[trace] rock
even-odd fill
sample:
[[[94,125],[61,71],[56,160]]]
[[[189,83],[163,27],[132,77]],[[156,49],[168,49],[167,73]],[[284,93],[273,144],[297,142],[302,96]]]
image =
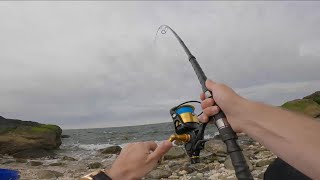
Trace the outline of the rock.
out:
[[[307,115],[315,118],[320,117],[320,105],[316,102],[310,99],[298,99],[284,103],[281,107],[286,109]]]
[[[66,165],[64,163],[60,162],[53,162],[55,163],[50,163],[49,166],[61,166]]]
[[[211,180],[218,180],[220,175],[221,174],[216,173],[212,175],[208,178]]]
[[[61,135],[61,138],[70,138],[70,135]]]
[[[212,153],[206,156],[201,156],[200,158],[200,162],[209,163],[211,163],[218,159],[218,156],[214,153]]]
[[[224,163],[224,166],[225,168],[230,170],[234,170],[234,168],[232,164],[232,162],[230,157],[229,155]],[[244,155],[246,161],[248,166],[249,166],[249,170],[251,171],[253,170],[253,166],[248,157]]]
[[[12,159],[7,159],[5,160],[0,161],[0,164],[9,164],[17,162]]]
[[[258,177],[260,179],[264,179],[264,172],[263,172],[259,174]]]
[[[122,149],[120,146],[112,146],[102,149],[98,150],[101,152],[99,153],[106,154],[120,154],[120,153]]]
[[[179,176],[175,175],[172,175],[167,178],[169,179],[179,179]]]
[[[268,158],[274,155],[272,152],[268,151],[260,151],[258,152],[253,156],[257,159]]]
[[[196,176],[192,176],[189,180],[200,180],[202,179]]]
[[[55,125],[49,125],[41,124],[36,122],[16,120],[12,119],[6,119],[2,117],[0,119],[0,154],[7,154],[11,155],[18,152],[25,150],[34,149],[47,149],[45,150],[57,149],[61,144],[61,135],[62,131],[60,127]]]
[[[21,159],[20,158],[16,159],[16,162],[19,163],[27,163],[27,160],[25,159]]]
[[[36,161],[30,161],[27,163],[31,166],[39,166],[43,164],[42,162]]]
[[[205,176],[204,175],[203,173],[197,173],[196,176],[201,179]]]
[[[186,152],[185,152],[184,148],[176,146],[172,147],[164,156],[165,161],[166,160],[170,160],[175,159],[182,158],[186,156]]]
[[[17,153],[12,154],[13,157],[17,158],[30,159],[35,158],[48,157],[52,158],[55,157],[56,154],[54,152],[42,149],[26,149],[28,150],[24,150]]]
[[[271,164],[275,159],[276,158],[272,158],[268,159],[263,159],[259,160],[256,162],[256,166],[259,167],[265,166]]]
[[[183,175],[187,174],[189,173],[185,170],[183,170],[178,172],[180,173],[178,174]]]
[[[77,161],[75,158],[66,156],[64,156],[63,155],[62,160],[71,161]]]
[[[156,170],[153,170],[145,177],[154,179],[169,178],[167,177],[171,176],[171,172],[166,170],[158,169],[154,169]]]
[[[309,99],[314,101],[320,105],[320,91],[318,91],[314,93],[303,98],[304,99]]]
[[[219,163],[224,163],[226,159],[226,157],[219,157],[218,155],[217,160]]]
[[[194,164],[191,164],[189,167],[193,169],[194,169],[194,171],[200,172],[204,172],[209,171],[209,168],[206,164],[202,163],[198,163]]]
[[[212,163],[207,164],[207,165],[209,169],[210,170],[214,170],[218,169],[220,164],[216,162]]]
[[[102,165],[100,162],[93,162],[95,163],[91,163],[86,166],[90,169],[97,169],[103,166]]]
[[[218,154],[218,153],[227,154],[226,146],[225,145],[221,140],[212,139],[208,141],[205,144],[204,148],[206,151]]]
[[[181,174],[180,172],[182,172],[186,174],[188,174],[194,172],[194,169],[190,167],[189,168],[190,164],[185,164],[187,165],[182,165],[184,166],[180,167],[180,171],[178,172]]]
[[[184,142],[177,140],[176,141],[175,139],[174,144],[178,146],[183,146],[184,144]]]
[[[58,171],[46,170],[41,170],[36,173],[38,178],[41,179],[57,179],[59,177],[63,176],[63,173],[57,172]]]

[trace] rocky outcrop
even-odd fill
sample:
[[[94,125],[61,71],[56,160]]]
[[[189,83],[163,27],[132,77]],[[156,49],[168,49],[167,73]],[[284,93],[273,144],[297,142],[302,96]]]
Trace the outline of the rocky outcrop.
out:
[[[58,148],[61,144],[61,135],[62,131],[60,127],[55,125],[49,125],[41,124],[36,122],[28,121],[24,121],[12,119],[7,119],[0,116],[0,154],[14,154],[29,150],[32,153],[33,150],[40,150],[38,149],[49,150]]]
[[[314,101],[320,105],[320,91],[318,91],[314,93],[303,98],[304,99],[309,99]]]
[[[295,112],[302,113],[306,115],[310,116],[314,118],[316,118],[320,117],[320,105],[316,102],[311,99],[298,99],[284,103],[281,107]]]

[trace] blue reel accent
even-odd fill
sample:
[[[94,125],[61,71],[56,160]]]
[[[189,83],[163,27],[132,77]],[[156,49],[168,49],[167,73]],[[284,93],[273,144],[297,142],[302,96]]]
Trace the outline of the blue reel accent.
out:
[[[192,113],[194,112],[194,109],[192,107],[188,106],[183,106],[179,108],[176,110],[177,115],[178,113],[179,115],[187,112]]]

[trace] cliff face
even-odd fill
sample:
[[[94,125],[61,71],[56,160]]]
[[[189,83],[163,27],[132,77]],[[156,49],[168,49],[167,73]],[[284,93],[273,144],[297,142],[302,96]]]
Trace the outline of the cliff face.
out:
[[[305,114],[314,118],[320,118],[320,91],[318,91],[306,97],[305,97],[302,99],[298,99],[284,103],[281,107],[282,107],[289,110]]]
[[[25,150],[36,149],[40,149],[49,150],[58,148],[61,144],[61,135],[62,131],[60,127],[55,125],[49,125],[41,124],[36,122],[28,121],[24,121],[12,119],[7,119],[0,116],[0,154],[13,154]]]

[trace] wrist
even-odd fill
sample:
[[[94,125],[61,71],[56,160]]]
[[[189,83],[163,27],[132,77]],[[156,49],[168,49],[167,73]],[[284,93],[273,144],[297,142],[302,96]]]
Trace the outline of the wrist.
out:
[[[113,180],[120,180],[127,179],[126,173],[122,171],[121,172],[118,170],[111,168],[112,169],[105,170],[105,173]]]

